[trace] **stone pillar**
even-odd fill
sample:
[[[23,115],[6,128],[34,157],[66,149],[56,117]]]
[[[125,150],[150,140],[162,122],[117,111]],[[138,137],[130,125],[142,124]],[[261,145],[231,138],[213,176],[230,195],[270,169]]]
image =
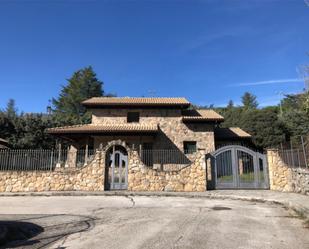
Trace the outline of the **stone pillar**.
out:
[[[71,167],[76,167],[77,151],[77,146],[76,146],[72,144],[73,145],[70,145],[68,152],[67,160],[66,165],[66,167],[73,168]]]
[[[267,150],[267,157],[269,173],[269,180],[270,188],[271,190],[282,191],[292,191],[291,181],[292,173],[292,169],[285,164],[285,163],[281,158],[277,149],[271,149]]]

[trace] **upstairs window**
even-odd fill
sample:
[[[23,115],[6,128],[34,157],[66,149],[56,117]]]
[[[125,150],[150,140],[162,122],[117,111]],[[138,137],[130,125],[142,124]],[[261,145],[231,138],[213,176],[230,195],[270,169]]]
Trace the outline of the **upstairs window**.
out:
[[[127,115],[127,122],[130,123],[135,123],[133,122],[138,123],[139,121],[140,116],[139,112],[128,112]]]
[[[184,153],[187,154],[191,154],[196,152],[197,150],[196,145],[196,141],[185,141],[183,142],[184,148]]]

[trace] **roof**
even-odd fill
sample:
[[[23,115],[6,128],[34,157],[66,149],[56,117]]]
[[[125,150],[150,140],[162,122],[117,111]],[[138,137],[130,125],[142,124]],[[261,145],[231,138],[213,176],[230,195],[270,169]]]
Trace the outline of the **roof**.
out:
[[[216,128],[215,131],[215,138],[218,139],[228,139],[251,138],[251,135],[245,131],[238,127],[233,127],[229,128]]]
[[[8,143],[8,141],[4,139],[0,138],[0,142],[3,143]]]
[[[183,111],[183,121],[197,122],[204,121],[224,121],[224,117],[219,114],[213,110],[211,109],[197,109],[195,110],[187,110]]]
[[[153,133],[158,131],[158,125],[152,125],[130,124],[118,124],[102,125],[87,124],[83,125],[79,125],[69,126],[50,128],[45,131],[50,134],[70,134],[91,133],[142,133]]]
[[[4,149],[8,148],[8,141],[4,139],[0,138],[0,149]]]
[[[190,102],[185,98],[179,97],[172,98],[162,97],[94,97],[89,99],[82,102],[83,105],[88,106],[189,106]]]

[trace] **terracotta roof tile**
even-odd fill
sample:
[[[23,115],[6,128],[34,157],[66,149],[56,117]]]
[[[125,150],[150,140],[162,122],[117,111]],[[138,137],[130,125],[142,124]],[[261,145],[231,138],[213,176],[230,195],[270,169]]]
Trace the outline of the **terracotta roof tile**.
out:
[[[224,117],[219,114],[213,110],[211,109],[197,109],[195,110],[187,110],[183,111],[183,121],[224,121]]]
[[[102,125],[86,124],[84,125],[80,125],[68,126],[51,128],[46,130],[48,134],[65,134],[76,133],[74,134],[81,133],[98,133],[129,132],[143,132],[148,133],[157,132],[158,130],[158,125],[152,125],[130,124],[124,124]]]
[[[88,106],[102,106],[107,105],[105,106],[118,105],[124,105],[153,106],[166,106],[183,105],[188,106],[191,104],[190,103],[187,99],[179,97],[172,98],[160,97],[94,97],[89,99],[82,102],[83,105]]]
[[[8,141],[4,139],[0,138],[0,142],[7,143],[8,143]]]
[[[216,128],[215,131],[215,138],[220,139],[225,139],[242,138],[251,138],[251,135],[245,131],[238,127],[232,127],[230,128]]]

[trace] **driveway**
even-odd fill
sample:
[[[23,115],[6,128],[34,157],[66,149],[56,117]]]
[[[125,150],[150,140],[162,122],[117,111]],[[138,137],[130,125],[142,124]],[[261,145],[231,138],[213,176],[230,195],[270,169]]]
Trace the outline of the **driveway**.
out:
[[[8,248],[92,248],[106,248],[110,249],[129,248],[212,248],[290,248],[309,248],[309,229],[304,226],[303,221],[280,206],[261,203],[233,200],[220,200],[200,198],[168,197],[146,197],[138,196],[134,197],[114,196],[63,196],[41,197],[23,196],[25,197],[0,197],[0,220],[11,221],[30,224],[41,229],[36,230],[30,239],[11,244]]]

